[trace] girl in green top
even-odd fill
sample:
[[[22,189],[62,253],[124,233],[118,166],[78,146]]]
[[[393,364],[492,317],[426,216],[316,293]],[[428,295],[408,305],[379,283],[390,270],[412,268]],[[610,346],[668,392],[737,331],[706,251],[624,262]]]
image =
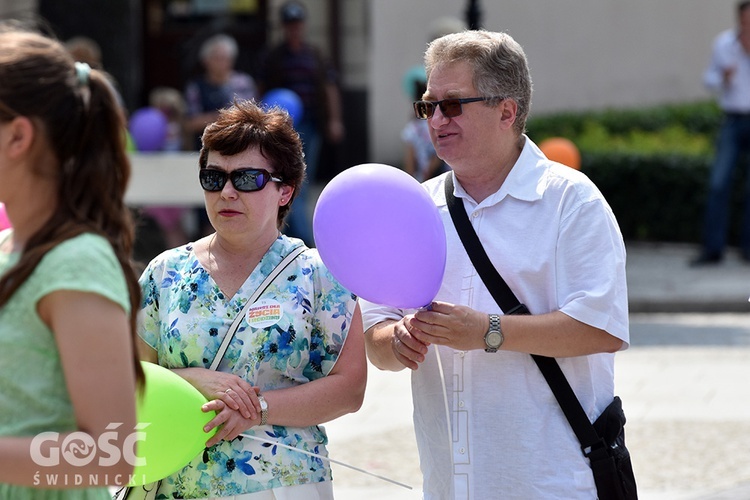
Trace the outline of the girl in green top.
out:
[[[107,485],[127,483],[136,459],[128,439],[135,426],[135,392],[143,374],[134,352],[134,316],[139,300],[138,281],[129,261],[134,229],[123,199],[130,170],[125,148],[124,118],[105,74],[73,61],[60,43],[40,35],[5,26],[0,27],[0,196],[14,228],[0,232],[0,499],[109,498]]]

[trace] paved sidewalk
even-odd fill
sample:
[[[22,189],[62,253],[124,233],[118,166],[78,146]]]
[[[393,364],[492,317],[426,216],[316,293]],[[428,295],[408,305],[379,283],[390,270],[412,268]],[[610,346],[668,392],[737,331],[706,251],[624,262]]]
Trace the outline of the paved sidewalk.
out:
[[[641,500],[750,500],[750,383],[750,317],[750,266],[730,253],[722,264],[692,269],[687,264],[697,250],[692,245],[628,244],[628,281],[631,311],[631,349],[617,355],[616,390],[624,402],[628,445],[631,450]],[[412,425],[409,372],[385,373],[370,367],[367,394],[361,411],[328,423],[330,457],[412,487],[412,491],[334,463],[334,487],[337,500],[409,500],[421,498],[421,479]]]
[[[631,314],[631,348],[617,355],[616,370],[616,391],[623,399],[628,422],[626,426],[628,445],[633,454],[633,464],[643,499],[665,500],[678,499],[695,500],[750,499],[750,386],[747,382],[750,371],[750,316],[744,313],[699,314],[692,313],[675,316],[670,314]]]
[[[629,294],[629,303],[631,312],[750,312],[750,265],[739,259],[735,249],[730,249],[722,263],[694,268],[688,265],[689,261],[697,255],[698,249],[696,245],[653,243],[632,243],[627,245],[627,274]]]
[[[750,369],[750,318],[743,314],[688,314],[679,316],[685,324],[675,324],[673,315],[635,314],[631,320],[632,348],[617,355],[616,390],[623,400],[628,422],[626,426],[628,447],[631,451],[641,500],[725,500],[750,499],[750,386],[746,382]],[[421,479],[411,422],[409,372],[385,373],[370,367],[368,387],[364,405],[358,413],[340,418],[326,425],[330,439],[329,449],[331,458],[411,486],[410,490],[334,464],[334,489],[337,500],[414,500],[420,498]],[[714,337],[707,339],[704,334],[709,327]]]

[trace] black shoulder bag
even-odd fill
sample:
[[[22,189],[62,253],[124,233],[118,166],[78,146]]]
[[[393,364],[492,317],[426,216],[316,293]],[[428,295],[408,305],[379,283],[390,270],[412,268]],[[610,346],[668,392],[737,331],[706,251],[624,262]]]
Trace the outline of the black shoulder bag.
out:
[[[624,425],[626,421],[620,399],[617,395],[592,425],[555,358],[531,354],[546,380],[579,441],[584,455],[590,460],[599,499],[604,500],[637,500],[637,489],[629,452],[625,446]],[[460,200],[454,198],[452,174],[448,174],[445,183],[445,196],[451,217],[468,255],[485,285],[505,314],[530,314],[525,305],[521,304],[491,262],[474,230]]]

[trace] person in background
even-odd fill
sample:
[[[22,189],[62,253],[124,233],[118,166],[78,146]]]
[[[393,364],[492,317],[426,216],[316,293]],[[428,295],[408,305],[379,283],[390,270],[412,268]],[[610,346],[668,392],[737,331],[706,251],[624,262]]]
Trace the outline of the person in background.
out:
[[[283,30],[283,40],[266,55],[258,78],[261,94],[276,88],[285,88],[293,91],[301,98],[303,105],[302,119],[296,127],[302,139],[307,165],[307,181],[297,196],[297,203],[288,218],[289,233],[304,240],[308,246],[313,244],[313,239],[309,206],[309,184],[315,183],[321,151],[325,139],[334,144],[341,142],[345,133],[341,111],[341,99],[336,80],[336,73],[319,49],[306,40],[307,9],[301,2],[293,0],[282,4],[279,14]]]
[[[255,80],[248,74],[234,69],[239,49],[236,40],[227,34],[220,33],[205,40],[200,47],[199,58],[204,69],[204,73],[188,82],[184,93],[186,105],[186,113],[184,123],[184,131],[187,137],[186,141],[188,150],[200,150],[202,146],[200,141],[201,135],[206,125],[216,120],[219,110],[229,105],[236,99],[244,100],[257,99],[258,95]],[[203,209],[196,209],[195,214],[199,237],[213,232]]]
[[[103,69],[101,48],[95,40],[85,36],[79,35],[68,39],[65,43],[65,47],[74,59],[75,61],[87,63],[92,69]]]
[[[415,117],[412,110],[410,120],[402,130],[401,137],[405,147],[403,161],[403,169],[422,182],[447,170],[447,165],[436,154],[429,136],[429,127],[426,122]],[[423,64],[421,63],[411,67],[404,75],[403,80],[405,92],[412,101],[420,100],[426,89],[426,77]],[[427,43],[448,34],[460,32],[466,29],[466,22],[451,16],[436,18],[430,24],[429,34],[427,38]]]
[[[99,44],[93,39],[87,36],[79,35],[69,39],[63,44],[75,61],[88,64],[91,68],[105,71],[101,48]],[[113,76],[109,73],[104,72],[113,88],[119,106],[123,116],[127,117],[128,113],[120,91],[120,86]]]
[[[164,146],[162,150],[166,152],[172,152],[184,150],[184,133],[183,131],[186,112],[186,103],[180,91],[174,88],[168,87],[155,87],[149,94],[149,106],[157,109],[161,111],[167,119],[167,135]]]
[[[246,100],[258,98],[255,80],[248,74],[234,69],[239,50],[236,40],[227,34],[219,33],[202,42],[199,53],[199,59],[204,70],[203,74],[189,81],[184,92],[187,109],[184,124],[186,133],[191,137],[189,149],[200,150],[200,137],[206,125],[216,120],[219,110],[232,103],[234,99]]]
[[[403,163],[404,170],[421,182],[430,179],[443,171],[445,164],[437,155],[431,141],[428,123],[413,116],[402,131],[401,137],[405,147]],[[426,81],[414,81],[414,100],[420,100],[426,89]]]
[[[108,76],[84,63],[76,63],[61,43],[39,34],[4,25],[0,30],[0,195],[13,227],[0,233],[0,499],[109,499],[108,485],[127,483],[133,470],[135,450],[127,444],[136,422],[136,386],[144,376],[134,346],[135,316],[140,301],[139,288],[130,258],[134,232],[130,213],[123,200],[131,169],[125,149],[124,121]],[[70,455],[72,449],[87,450],[87,456]],[[105,438],[109,445],[107,449],[95,446]]]
[[[382,370],[411,369],[415,427],[426,499],[542,499],[557,498],[596,499],[597,493],[592,471],[576,437],[530,353],[558,358],[558,363],[592,422],[614,399],[614,353],[629,346],[625,246],[613,212],[593,183],[581,172],[548,160],[524,132],[533,88],[523,48],[508,34],[474,30],[442,36],[429,44],[425,57],[428,90],[414,106],[416,116],[428,122],[435,151],[453,170],[423,183],[437,207],[447,233],[447,261],[442,285],[429,310],[405,311],[361,301],[368,358]],[[445,185],[450,179],[459,208],[465,210],[491,262],[531,315],[504,314],[477,273],[457,233],[447,207]],[[408,249],[408,242],[392,241],[383,233],[383,245],[396,244]]]
[[[716,154],[710,174],[701,252],[690,264],[696,266],[715,264],[722,261],[727,241],[729,222],[729,207],[734,184],[733,175],[741,153],[750,149],[750,1],[742,1],[737,4],[737,27],[723,32],[714,40],[710,62],[704,74],[704,85],[718,95],[719,105],[725,114],[716,146]],[[750,197],[745,190],[745,207],[743,215],[740,245],[741,258],[746,262],[750,262]]]
[[[183,126],[185,111],[185,102],[179,90],[167,87],[156,87],[149,93],[149,105],[161,111],[167,119],[167,134],[162,152],[168,152],[182,151],[184,137]],[[191,211],[188,207],[180,206],[165,206],[154,205],[144,207],[143,213],[153,218],[163,233],[166,246],[170,248],[187,243],[189,239],[187,227],[193,225],[186,219],[191,215]]]
[[[232,496],[243,500],[332,498],[331,471],[328,461],[251,439],[256,436],[326,456],[327,436],[320,424],[359,409],[363,399],[367,373],[361,317],[355,297],[334,279],[315,250],[304,248],[303,242],[280,233],[284,218],[304,178],[305,164],[300,140],[289,115],[277,108],[266,111],[250,101],[237,101],[204,130],[198,177],[205,194],[206,209],[215,232],[195,242],[167,251],[154,259],[140,277],[143,299],[138,330],[143,358],[171,369],[195,386],[210,401],[203,410],[219,412],[207,428],[219,427],[218,434],[208,441],[206,450],[184,468],[162,481],[157,494],[170,498],[198,498]],[[264,279],[285,257],[300,247],[304,250],[268,287],[245,314],[216,371],[209,369],[231,324]]]

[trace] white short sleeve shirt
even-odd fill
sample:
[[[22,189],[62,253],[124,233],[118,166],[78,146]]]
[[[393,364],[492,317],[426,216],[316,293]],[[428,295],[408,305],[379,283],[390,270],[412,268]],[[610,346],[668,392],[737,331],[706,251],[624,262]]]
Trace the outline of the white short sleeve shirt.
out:
[[[590,499],[597,497],[592,473],[577,440],[549,388],[530,355],[512,352],[457,351],[449,348],[432,346],[423,364],[412,375],[415,426],[424,480],[425,499],[547,499],[551,498]],[[629,344],[624,243],[613,213],[596,186],[582,173],[547,159],[532,141],[525,138],[524,150],[500,189],[477,205],[455,181],[454,195],[462,200],[472,224],[492,262],[521,302],[527,305],[533,315],[559,310],[581,322],[600,328]],[[447,173],[424,184],[439,209],[447,235],[447,269],[436,300],[465,305],[489,313],[503,313],[481,281],[467,255],[450,218],[443,190]],[[604,410],[614,396],[614,354],[600,354],[557,360],[592,422]],[[362,302],[365,329],[385,319],[397,319],[410,312]],[[447,388],[452,441],[449,446],[442,384]],[[439,372],[436,351],[440,354],[443,376]]]

